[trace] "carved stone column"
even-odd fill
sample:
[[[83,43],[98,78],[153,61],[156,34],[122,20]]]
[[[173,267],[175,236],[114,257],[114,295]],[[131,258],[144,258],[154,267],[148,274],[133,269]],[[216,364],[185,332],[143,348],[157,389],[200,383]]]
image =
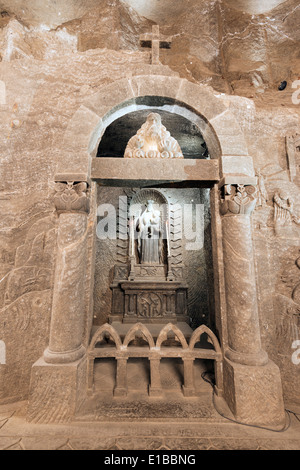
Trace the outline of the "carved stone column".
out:
[[[87,249],[86,237],[87,233],[87,216],[89,209],[89,200],[87,196],[87,183],[75,183],[57,183],[57,192],[55,198],[55,203],[59,216],[59,222],[57,244],[57,253],[55,274],[49,347],[45,351],[44,358],[47,363],[66,363],[76,361],[84,355],[85,349],[82,345],[84,326],[84,284]]]
[[[89,205],[88,185],[84,182],[77,183],[71,182],[56,183],[55,205],[59,216],[56,265],[54,280],[52,310],[49,345],[45,351],[44,356],[35,363],[32,369],[28,415],[29,421],[40,422],[63,422],[71,419],[82,402],[86,392],[86,385],[87,363],[84,346],[82,346],[85,322],[85,282],[87,258],[87,236]]]
[[[235,362],[247,365],[260,365],[268,363],[268,357],[261,347],[257,300],[251,225],[251,215],[256,203],[256,188],[251,185],[225,185],[223,189],[223,197],[221,205],[223,245],[224,267],[228,330],[228,349],[225,355]]]
[[[225,351],[224,372],[224,395],[231,410],[239,421],[278,428],[284,424],[284,410],[279,369],[273,362],[269,361],[267,353],[262,349],[259,322],[251,223],[251,214],[256,204],[256,187],[252,184],[225,184],[221,189],[221,196],[220,209],[222,221],[223,256],[226,305],[227,341],[227,347]],[[268,401],[267,408],[264,400]]]

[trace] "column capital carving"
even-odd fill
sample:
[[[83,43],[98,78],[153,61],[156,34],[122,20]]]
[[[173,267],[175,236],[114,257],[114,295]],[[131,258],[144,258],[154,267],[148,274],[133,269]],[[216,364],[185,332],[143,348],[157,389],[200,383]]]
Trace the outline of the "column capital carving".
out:
[[[251,215],[255,207],[257,200],[257,188],[255,185],[237,184],[227,184],[222,187],[220,191],[220,195],[221,199],[220,208],[221,215],[225,216],[236,215]]]
[[[72,182],[69,181],[65,182],[55,182],[55,189],[54,202],[56,209],[59,214],[67,212],[76,213],[89,213],[90,207],[90,203],[88,186],[87,182]]]

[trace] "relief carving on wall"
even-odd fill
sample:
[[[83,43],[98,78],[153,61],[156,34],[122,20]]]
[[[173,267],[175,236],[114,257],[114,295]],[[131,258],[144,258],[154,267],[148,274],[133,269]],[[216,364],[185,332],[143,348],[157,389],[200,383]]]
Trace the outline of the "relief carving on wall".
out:
[[[124,156],[126,158],[160,158],[164,159],[173,158],[184,158],[180,147],[178,143],[161,123],[161,116],[156,113],[150,113],[148,116],[146,121],[138,131],[137,134],[130,139],[126,148]]]
[[[291,235],[293,232],[292,227],[293,223],[300,226],[300,219],[295,212],[294,205],[294,201],[285,190],[279,190],[275,192],[273,199],[274,203],[274,221],[275,233],[278,235],[289,235],[289,233],[286,229],[290,227],[291,231]],[[282,229],[285,229],[283,233]]]
[[[0,281],[0,297],[2,305],[0,312],[0,325],[1,337],[7,345],[7,364],[18,364],[18,368],[10,366],[6,371],[1,369],[0,390],[0,398],[9,396],[13,385],[16,397],[23,397],[24,391],[28,385],[32,363],[39,358],[46,345],[46,339],[49,333],[51,310],[51,298],[52,280],[54,268],[56,239],[55,216],[42,217],[38,214],[40,218],[33,223],[29,220],[27,224],[27,230],[22,233],[21,237],[17,237],[18,245],[15,249],[15,256],[14,263]],[[13,331],[15,340],[11,340]],[[22,348],[15,346],[22,343]],[[23,240],[23,244],[19,244],[19,240]],[[12,235],[12,242],[16,243]],[[23,353],[30,350],[30,354]],[[19,370],[22,370],[21,377]]]
[[[279,291],[276,296],[276,304],[278,318],[277,331],[277,341],[280,352],[290,357],[291,345],[294,340],[299,338],[300,330],[300,260],[299,253],[295,261],[294,255],[292,250],[291,254],[288,253],[284,255],[282,263],[283,263],[283,270],[280,279]]]
[[[296,135],[288,136],[286,138],[286,147],[290,179],[292,183],[298,175],[300,166],[300,134],[294,134]]]
[[[51,289],[51,283],[54,260],[54,251],[56,236],[56,231],[53,227],[53,219],[50,217],[41,220],[32,226],[32,228],[25,243],[17,248],[16,252],[15,263],[11,270],[0,282],[0,297],[3,298],[5,307],[9,305],[30,292],[39,291],[39,292]]]
[[[264,177],[259,168],[256,175],[257,177],[257,201],[256,208],[260,207],[264,207],[266,206],[269,199],[265,184]]]
[[[157,294],[152,292],[143,292],[138,294],[137,301],[137,311],[139,317],[148,318],[154,318],[163,316],[162,305],[163,307],[162,295]]]
[[[154,267],[142,267],[141,270],[141,276],[147,276],[151,277],[151,276],[155,277],[157,275],[158,271],[158,269]]]
[[[299,281],[295,286],[292,293],[292,298],[299,306],[298,312],[299,318],[300,320],[300,275],[299,277]],[[300,268],[300,258],[299,256],[295,262],[295,263],[299,270]]]

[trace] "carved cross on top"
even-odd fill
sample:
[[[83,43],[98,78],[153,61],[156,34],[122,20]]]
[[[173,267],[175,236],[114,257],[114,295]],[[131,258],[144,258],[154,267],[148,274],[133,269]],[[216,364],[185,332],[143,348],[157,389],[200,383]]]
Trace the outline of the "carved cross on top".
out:
[[[164,48],[168,49],[171,47],[172,39],[173,38],[160,35],[159,30],[159,25],[153,25],[152,29],[152,33],[147,33],[140,36],[141,47],[152,47],[152,65],[160,65],[159,56],[160,48]]]

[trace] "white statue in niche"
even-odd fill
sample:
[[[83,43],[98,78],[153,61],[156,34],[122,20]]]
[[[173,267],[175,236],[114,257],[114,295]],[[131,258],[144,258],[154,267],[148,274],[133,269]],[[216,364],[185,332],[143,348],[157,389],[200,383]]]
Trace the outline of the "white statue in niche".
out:
[[[162,246],[161,242],[162,236],[161,215],[159,210],[154,209],[154,200],[148,200],[144,212],[138,217],[136,225],[136,230],[138,234],[138,251],[141,264],[147,264],[156,265],[161,263],[161,256]]]
[[[157,113],[152,112],[148,116],[146,121],[136,135],[130,139],[127,145],[124,156],[126,158],[184,158],[180,147],[178,143],[161,123],[161,116]]]

